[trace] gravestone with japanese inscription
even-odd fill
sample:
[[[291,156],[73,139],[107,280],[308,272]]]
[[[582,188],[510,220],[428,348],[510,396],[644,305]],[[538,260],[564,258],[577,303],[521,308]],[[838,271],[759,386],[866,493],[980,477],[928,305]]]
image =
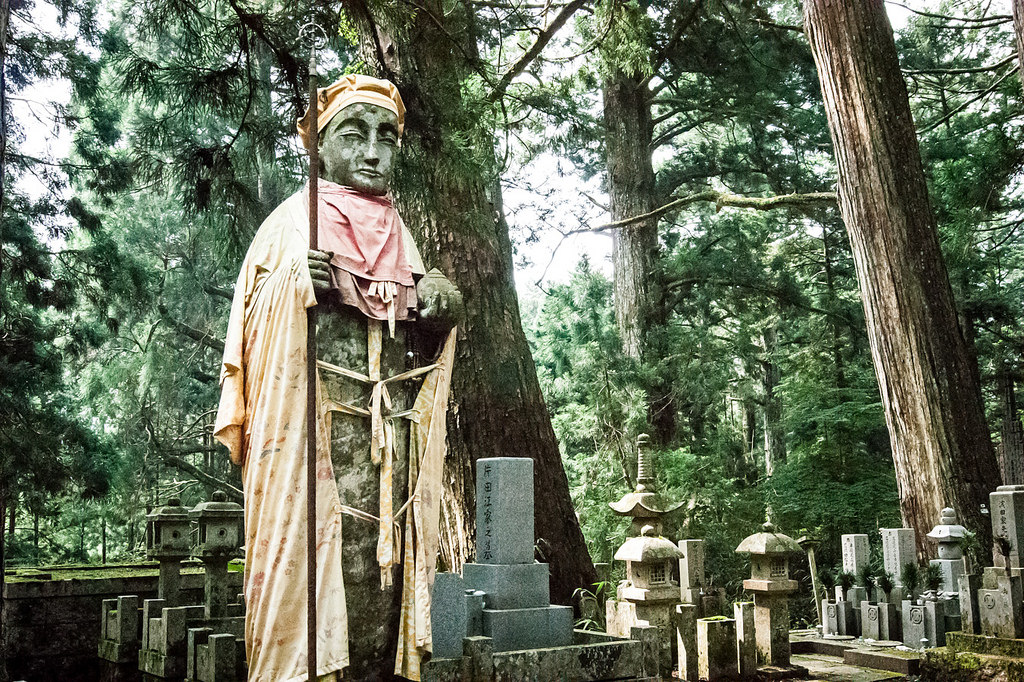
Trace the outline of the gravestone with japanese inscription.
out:
[[[533,461],[528,458],[485,458],[477,461],[477,562],[464,564],[463,575],[466,589],[483,592],[482,634],[493,639],[494,651],[507,651],[569,645],[572,640],[572,607],[551,605],[549,597],[549,566],[534,561]]]
[[[992,519],[993,540],[1003,546],[995,554],[996,566],[1008,568],[1017,572],[1022,568],[1022,553],[1024,553],[1024,485],[1005,485],[999,487],[989,495]]]

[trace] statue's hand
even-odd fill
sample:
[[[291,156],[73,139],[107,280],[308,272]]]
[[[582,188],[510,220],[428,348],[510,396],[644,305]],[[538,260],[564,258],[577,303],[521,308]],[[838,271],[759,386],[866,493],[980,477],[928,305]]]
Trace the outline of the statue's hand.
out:
[[[330,279],[329,275],[330,267],[330,261],[333,256],[330,252],[319,251],[315,250],[308,250],[308,266],[315,294],[318,300],[326,293],[330,286]]]
[[[464,306],[461,292],[436,268],[429,271],[418,283],[416,288],[417,292],[420,321],[433,328],[448,330],[464,318]]]

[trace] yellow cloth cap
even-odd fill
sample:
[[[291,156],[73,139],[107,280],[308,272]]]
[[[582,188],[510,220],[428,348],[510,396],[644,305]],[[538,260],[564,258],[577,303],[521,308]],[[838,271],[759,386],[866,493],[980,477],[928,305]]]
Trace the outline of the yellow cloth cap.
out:
[[[396,114],[398,121],[398,132],[400,138],[404,128],[405,107],[397,87],[389,81],[359,74],[348,74],[326,87],[318,89],[317,106],[317,134],[321,132],[339,111],[348,106],[357,103],[367,103],[387,109]],[[308,107],[306,113],[297,123],[297,128],[305,143],[309,137],[306,123],[308,112]]]

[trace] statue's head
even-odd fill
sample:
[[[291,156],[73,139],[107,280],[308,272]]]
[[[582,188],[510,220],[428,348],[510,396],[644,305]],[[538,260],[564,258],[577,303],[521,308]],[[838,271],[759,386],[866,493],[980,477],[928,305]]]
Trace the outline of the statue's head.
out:
[[[405,108],[396,87],[388,81],[360,75],[348,75],[318,92],[318,113],[319,147],[322,178],[372,195],[383,195],[388,192],[403,128]],[[308,137],[305,133],[304,120],[299,122],[299,129],[308,145]]]

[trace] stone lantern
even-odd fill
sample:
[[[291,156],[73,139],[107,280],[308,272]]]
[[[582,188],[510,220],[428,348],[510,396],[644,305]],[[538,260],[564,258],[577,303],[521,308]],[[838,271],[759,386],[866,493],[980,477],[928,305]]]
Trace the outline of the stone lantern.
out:
[[[197,553],[205,566],[205,615],[207,619],[224,617],[229,602],[227,574],[227,564],[233,558],[239,555],[242,542],[243,518],[243,508],[239,504],[227,501],[226,494],[222,491],[215,491],[212,501],[201,503],[191,510],[190,515],[198,521],[199,531]]]
[[[169,606],[178,606],[180,579],[180,563],[191,555],[191,524],[188,510],[182,507],[178,498],[170,498],[165,506],[158,508],[147,516],[146,541],[147,558],[158,560],[160,568],[158,587],[158,598],[166,601]]]
[[[930,540],[937,543],[938,559],[931,560],[930,565],[939,565],[943,579],[942,592],[957,592],[959,588],[959,578],[966,573],[963,557],[962,542],[967,533],[966,528],[957,523],[957,515],[953,509],[948,507],[941,510],[939,523],[926,535]]]
[[[669,504],[655,490],[655,474],[649,446],[649,437],[643,433],[637,438],[638,454],[636,489],[609,505],[617,515],[632,517],[630,536],[613,557],[627,563],[627,578],[617,586],[616,599],[609,599],[606,604],[606,621],[608,634],[629,638],[632,627],[640,625],[658,627],[661,646],[661,667],[663,675],[671,674],[674,648],[676,641],[672,625],[674,612],[681,599],[679,583],[673,579],[675,566],[684,553],[672,542],[662,536],[662,516],[679,508],[680,504]]]
[[[772,523],[764,523],[762,532],[749,536],[734,551],[749,554],[751,561],[751,578],[744,581],[744,589],[754,593],[755,628],[758,658],[764,665],[792,672],[794,676],[806,671],[790,665],[790,657],[788,595],[798,589],[798,583],[790,577],[790,559],[803,553],[798,543],[788,536],[777,532]]]

